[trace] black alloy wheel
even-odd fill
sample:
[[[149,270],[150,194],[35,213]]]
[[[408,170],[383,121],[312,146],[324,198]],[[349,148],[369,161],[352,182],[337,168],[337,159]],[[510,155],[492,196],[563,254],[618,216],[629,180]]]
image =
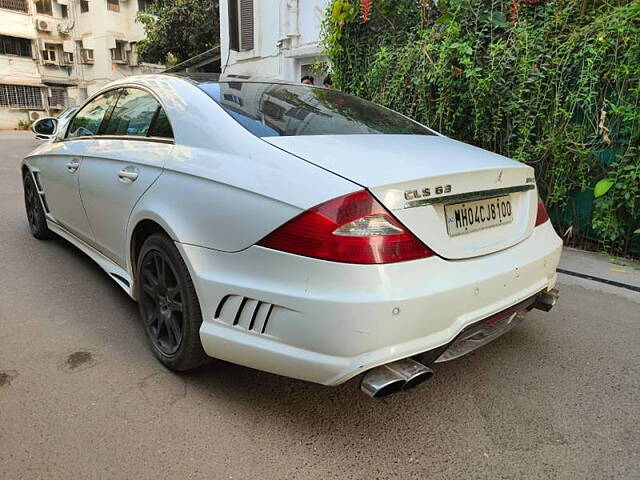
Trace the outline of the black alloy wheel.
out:
[[[143,319],[148,326],[151,342],[164,354],[170,356],[175,354],[181,344],[184,330],[184,323],[183,292],[173,267],[162,252],[153,249],[145,255],[140,273],[140,281],[142,285],[143,296],[140,300],[143,311]]]
[[[188,270],[173,241],[164,234],[156,233],[147,238],[141,249],[137,263],[136,288],[136,295],[147,338],[156,357],[168,368],[181,371],[195,368],[206,362],[207,358],[200,341],[199,330],[202,320],[198,299]]]

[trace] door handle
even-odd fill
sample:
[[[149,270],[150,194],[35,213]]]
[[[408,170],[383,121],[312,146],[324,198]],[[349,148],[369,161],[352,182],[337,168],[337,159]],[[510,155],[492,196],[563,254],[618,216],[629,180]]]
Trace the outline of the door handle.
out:
[[[138,179],[138,173],[136,167],[126,167],[118,172],[118,176],[121,182],[126,183],[131,183]]]
[[[74,173],[78,170],[80,164],[78,160],[74,159],[72,160],[66,164],[66,167],[69,172]]]

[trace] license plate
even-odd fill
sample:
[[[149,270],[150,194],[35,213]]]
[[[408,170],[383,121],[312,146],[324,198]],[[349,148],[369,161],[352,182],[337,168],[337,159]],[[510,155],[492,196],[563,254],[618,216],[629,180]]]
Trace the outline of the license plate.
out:
[[[509,195],[469,202],[445,205],[445,212],[448,236],[455,236],[509,223],[513,221],[513,213],[510,195]]]

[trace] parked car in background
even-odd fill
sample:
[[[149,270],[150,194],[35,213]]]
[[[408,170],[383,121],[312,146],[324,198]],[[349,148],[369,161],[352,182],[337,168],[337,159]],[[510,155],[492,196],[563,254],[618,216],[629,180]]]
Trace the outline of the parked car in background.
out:
[[[151,350],[166,367],[180,371],[200,367],[210,356],[278,374],[332,386],[362,374],[361,389],[371,397],[381,397],[418,385],[432,376],[432,363],[454,359],[490,341],[517,325],[531,308],[549,310],[556,301],[556,270],[562,245],[539,198],[532,167],[450,139],[396,112],[335,90],[294,84],[231,78],[221,81],[204,76],[149,75],[118,80],[91,97],[67,122],[60,121],[52,139],[29,154],[22,163],[27,215],[33,236],[42,240],[54,233],[70,241],[94,260],[137,302]]]
[[[54,136],[58,128],[63,128],[66,123],[79,108],[76,106],[69,106],[55,117],[44,117],[35,121],[32,125],[31,128],[37,138],[43,140],[49,140]]]

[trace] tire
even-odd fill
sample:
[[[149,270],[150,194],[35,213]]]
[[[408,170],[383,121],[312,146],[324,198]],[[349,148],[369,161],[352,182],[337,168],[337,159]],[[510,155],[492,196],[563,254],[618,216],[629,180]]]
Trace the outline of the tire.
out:
[[[52,237],[52,233],[48,228],[46,221],[45,213],[32,175],[30,171],[26,171],[23,175],[23,182],[25,206],[28,221],[31,233],[36,238],[40,240],[48,239]]]
[[[203,365],[209,358],[205,353],[200,340],[199,331],[202,321],[202,316],[196,292],[187,268],[179,252],[171,239],[166,234],[156,233],[148,237],[142,246],[137,262],[136,275],[136,296],[146,335],[153,353],[167,368],[177,371],[187,371]]]

